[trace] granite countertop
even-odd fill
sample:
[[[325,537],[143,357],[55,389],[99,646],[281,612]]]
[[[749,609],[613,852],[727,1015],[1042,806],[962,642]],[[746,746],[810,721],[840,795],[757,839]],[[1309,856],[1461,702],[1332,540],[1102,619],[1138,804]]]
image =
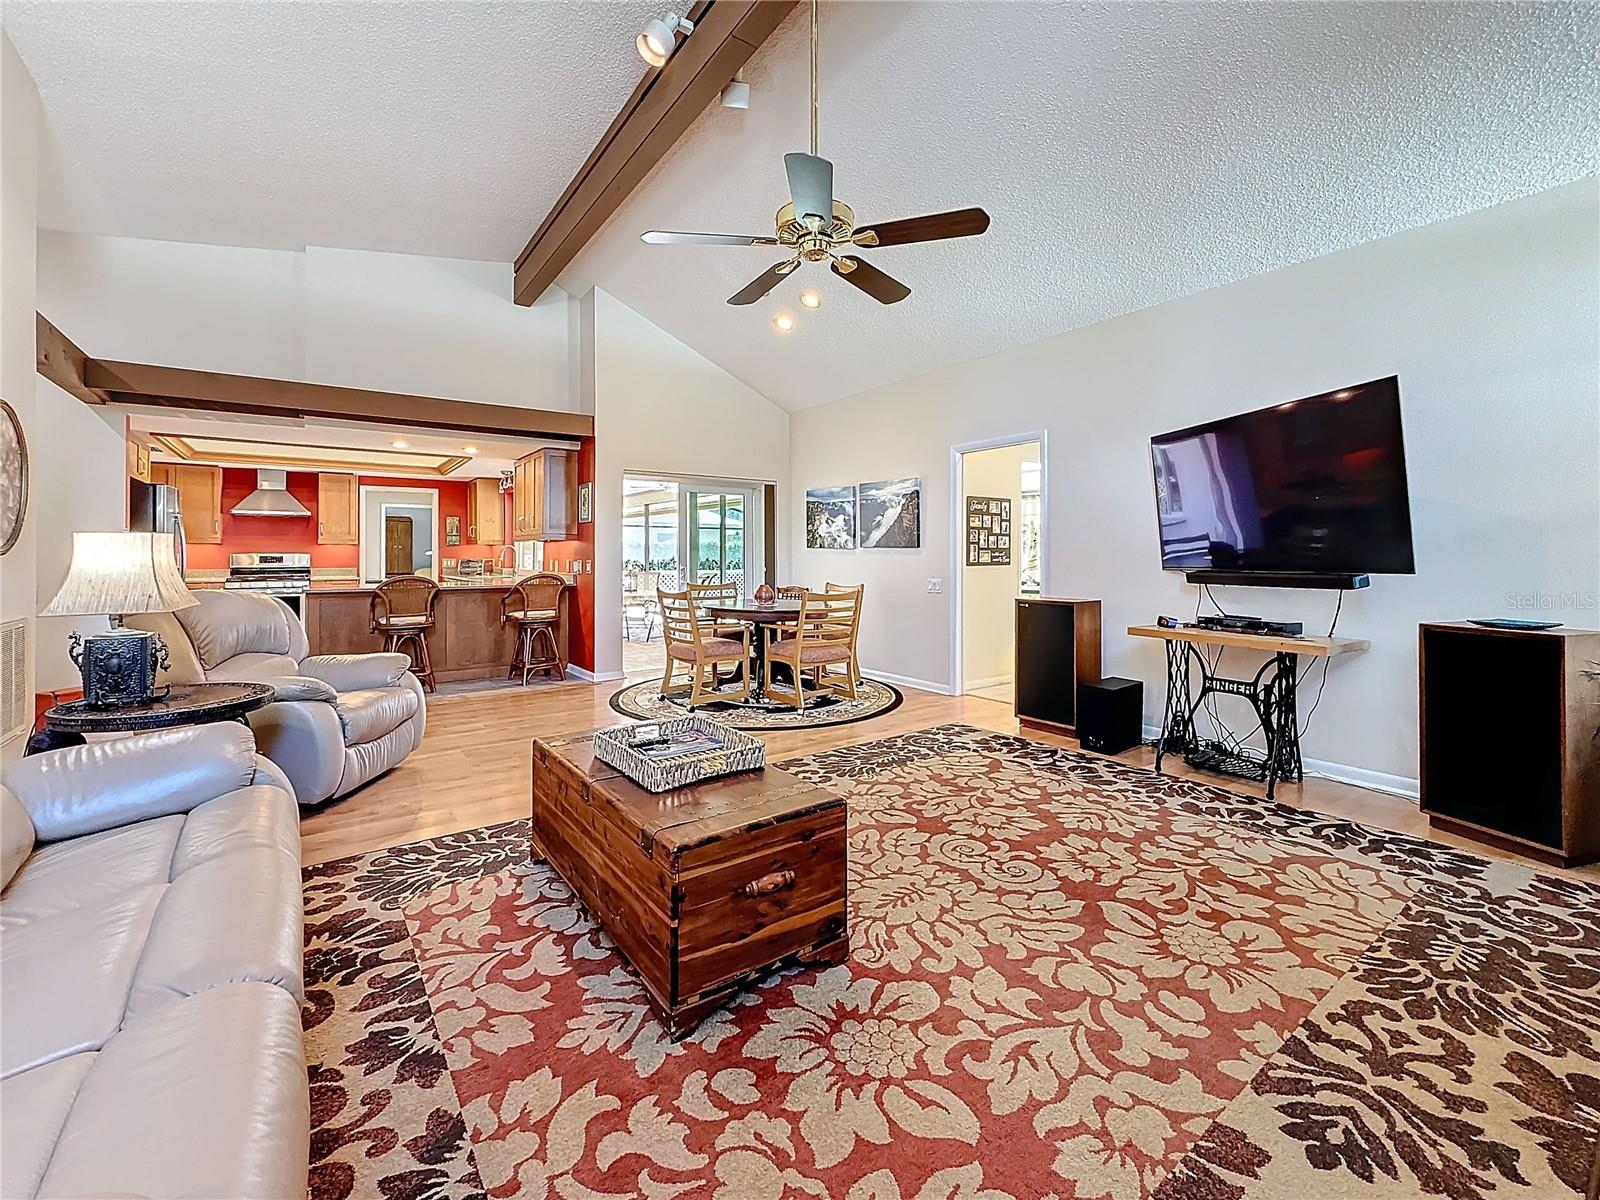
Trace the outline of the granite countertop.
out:
[[[439,582],[440,591],[505,591],[523,574],[505,573],[500,575],[475,577],[449,577]],[[314,580],[311,585],[311,594],[367,594],[373,591],[377,585],[353,580],[346,581]],[[575,576],[561,575],[567,586],[575,586]]]

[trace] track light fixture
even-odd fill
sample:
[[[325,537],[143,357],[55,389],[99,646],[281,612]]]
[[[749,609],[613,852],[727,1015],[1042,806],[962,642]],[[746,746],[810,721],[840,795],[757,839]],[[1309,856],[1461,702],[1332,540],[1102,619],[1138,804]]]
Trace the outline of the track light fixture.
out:
[[[636,39],[636,47],[642,59],[653,68],[663,66],[675,48],[677,32],[686,36],[693,32],[694,22],[675,13],[670,13],[663,19],[651,19]]]

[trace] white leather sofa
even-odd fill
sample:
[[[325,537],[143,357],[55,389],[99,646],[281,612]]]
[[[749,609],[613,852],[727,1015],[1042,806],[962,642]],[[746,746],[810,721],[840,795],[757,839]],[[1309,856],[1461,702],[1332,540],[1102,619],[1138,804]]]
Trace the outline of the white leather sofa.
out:
[[[399,764],[421,744],[426,722],[425,696],[406,655],[390,653],[310,656],[305,628],[286,604],[271,596],[241,591],[205,590],[192,592],[199,604],[181,611],[127,617],[128,625],[160,633],[168,646],[171,664],[160,676],[162,682],[255,681],[273,684],[278,700],[249,716],[261,752],[284,770],[301,805],[313,805],[345,794]]]
[[[0,1192],[3,1197],[302,1197],[309,1154],[309,1099],[301,1030],[303,920],[297,807],[280,771],[257,754],[248,728],[229,724],[168,731],[40,754],[6,767],[0,795]]]

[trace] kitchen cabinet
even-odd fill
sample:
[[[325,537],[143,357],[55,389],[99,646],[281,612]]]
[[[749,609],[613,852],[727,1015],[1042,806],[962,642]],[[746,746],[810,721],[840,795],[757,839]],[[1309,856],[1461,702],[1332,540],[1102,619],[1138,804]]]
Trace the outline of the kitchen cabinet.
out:
[[[544,448],[518,460],[514,473],[514,523],[518,537],[540,540],[563,540],[577,536],[577,456],[575,452],[558,448]]]
[[[129,477],[148,483],[153,482],[149,443],[131,436],[127,441],[127,466]]]
[[[504,518],[504,507],[497,477],[476,478],[471,481],[468,496],[467,541],[479,545],[499,545],[507,542]]]
[[[359,490],[356,475],[343,473],[318,473],[318,524],[317,543],[321,545],[357,545],[359,541]]]
[[[221,467],[184,464],[174,464],[169,467],[171,483],[178,488],[185,542],[200,544],[219,544],[223,541],[220,528],[222,471]]]

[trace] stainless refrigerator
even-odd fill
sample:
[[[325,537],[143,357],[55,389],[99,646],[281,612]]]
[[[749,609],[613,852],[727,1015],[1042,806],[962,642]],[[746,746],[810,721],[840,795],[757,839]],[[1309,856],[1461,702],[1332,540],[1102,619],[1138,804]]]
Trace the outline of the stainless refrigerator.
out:
[[[145,483],[136,479],[130,480],[129,529],[136,531],[164,531],[172,533],[175,539],[175,552],[180,573],[186,572],[186,549],[177,488],[170,485]]]

